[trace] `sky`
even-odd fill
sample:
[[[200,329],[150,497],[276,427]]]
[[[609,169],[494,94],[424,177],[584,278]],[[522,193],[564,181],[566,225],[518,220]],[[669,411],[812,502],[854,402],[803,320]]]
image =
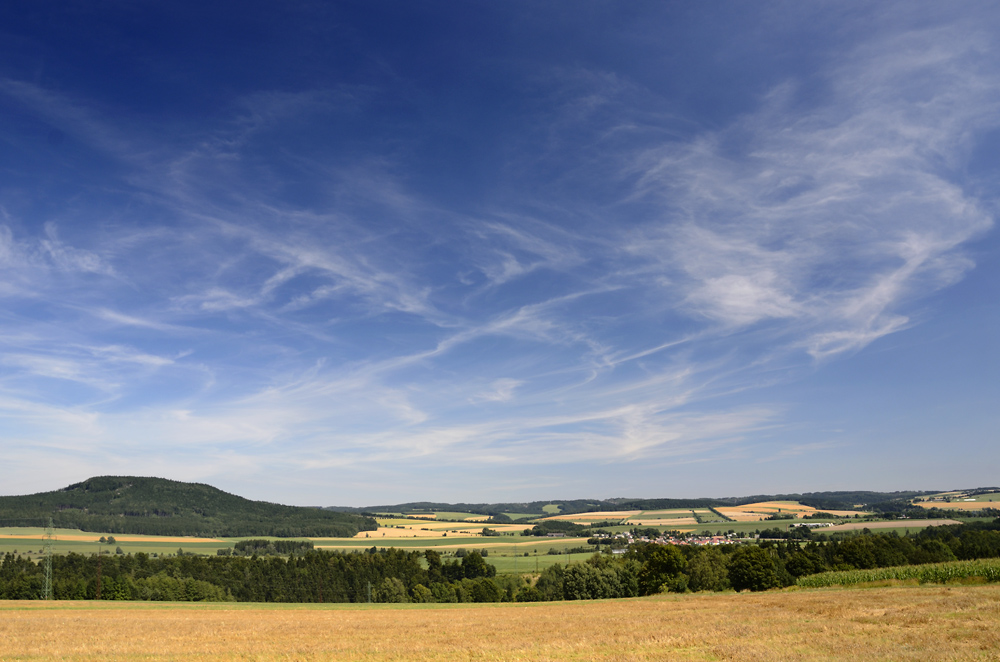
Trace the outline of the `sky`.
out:
[[[95,475],[140,475],[206,483],[245,497],[288,504],[359,506],[419,501],[488,502],[621,497],[715,497],[835,490],[940,490],[1000,484],[1000,243],[996,226],[1000,153],[1000,7],[990,3],[469,1],[193,2],[11,0],[0,12],[0,494],[55,490]]]

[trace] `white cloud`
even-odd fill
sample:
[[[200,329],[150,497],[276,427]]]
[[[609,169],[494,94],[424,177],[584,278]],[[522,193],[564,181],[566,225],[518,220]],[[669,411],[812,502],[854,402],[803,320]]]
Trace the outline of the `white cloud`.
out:
[[[92,273],[113,276],[115,270],[99,256],[93,252],[69,246],[60,241],[54,224],[49,223],[45,225],[46,239],[41,240],[40,245],[55,265],[57,267],[65,271],[77,271],[85,273]]]
[[[992,59],[982,57],[979,39],[951,29],[893,37],[877,45],[864,45],[829,75],[830,102],[804,111],[794,100],[794,85],[778,87],[759,111],[714,134],[707,134],[686,146],[673,144],[645,151],[636,163],[637,183],[633,200],[659,199],[669,222],[634,239],[630,250],[656,260],[689,311],[732,327],[746,327],[773,319],[802,340],[793,342],[819,358],[861,348],[880,337],[907,327],[907,315],[898,312],[908,303],[958,280],[972,265],[962,246],[992,226],[992,218],[953,180],[970,135],[996,127],[1000,100]]]
[[[514,398],[514,391],[525,382],[519,380],[506,378],[502,378],[493,381],[489,389],[479,393],[472,398],[473,402],[479,401],[498,402],[508,402]]]

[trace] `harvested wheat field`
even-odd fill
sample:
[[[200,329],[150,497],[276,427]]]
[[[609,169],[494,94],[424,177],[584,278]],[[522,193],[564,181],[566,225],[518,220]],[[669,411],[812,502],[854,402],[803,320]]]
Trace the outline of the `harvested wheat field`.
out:
[[[225,606],[201,604],[0,602],[0,659],[11,660],[279,660],[498,660],[617,660],[853,660],[995,660],[1000,650],[1000,585],[806,590],[752,594],[687,595],[611,601],[484,605]]]

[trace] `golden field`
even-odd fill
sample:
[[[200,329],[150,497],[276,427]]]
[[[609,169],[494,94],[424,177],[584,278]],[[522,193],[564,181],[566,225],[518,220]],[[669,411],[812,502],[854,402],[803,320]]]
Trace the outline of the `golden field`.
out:
[[[801,518],[819,511],[814,508],[796,502],[786,501],[772,501],[768,502],[761,502],[732,507],[721,507],[715,508],[719,513],[735,521],[756,521],[763,520],[770,516],[778,513],[791,514],[797,518]],[[860,511],[823,510],[823,512],[840,517],[850,517],[867,514]]]
[[[378,520],[379,528],[375,531],[361,531],[353,538],[383,538],[392,539],[422,537],[441,537],[446,533],[470,536],[480,536],[484,527],[481,523],[466,524],[451,522],[419,521],[409,520]],[[519,533],[525,529],[531,527],[523,524],[488,524],[488,528],[498,532],[508,532]]]
[[[545,520],[568,521],[583,524],[589,524],[594,521],[617,520],[624,519],[641,514],[644,511],[636,510],[630,510],[626,511],[594,511],[564,515],[557,515],[541,518],[540,521]]]
[[[53,537],[54,540],[97,543],[102,536],[111,535],[119,542],[146,542],[153,541],[163,543],[223,543],[227,541],[217,538],[166,536],[87,533],[82,532],[74,533],[67,533],[63,530],[57,530]],[[0,539],[25,539],[25,533],[0,532]],[[42,540],[42,531],[26,535]]]
[[[1000,585],[912,587],[797,590],[752,594],[699,594],[610,601],[482,605],[268,605],[236,605],[56,602],[0,602],[0,659],[88,661],[127,660],[398,660],[417,661],[488,660],[492,661],[797,660],[996,660],[1000,654]]]
[[[982,510],[988,508],[996,508],[1000,507],[1000,503],[995,500],[984,500],[980,501],[966,501],[944,502],[919,502],[915,504],[926,509],[937,508],[948,510],[964,510],[971,511]]]

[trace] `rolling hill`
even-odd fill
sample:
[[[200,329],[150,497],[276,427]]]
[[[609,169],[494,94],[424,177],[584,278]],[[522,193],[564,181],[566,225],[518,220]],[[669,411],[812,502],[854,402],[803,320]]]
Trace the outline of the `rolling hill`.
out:
[[[105,533],[187,536],[236,537],[241,536],[318,537],[352,537],[360,531],[377,529],[374,520],[364,516],[306,507],[287,506],[246,499],[204,484],[179,482],[160,478],[121,476],[103,476],[91,478],[56,491],[20,496],[0,497],[0,526],[39,526],[51,516],[55,527]]]
[[[849,510],[857,508],[879,512],[890,512],[913,509],[910,499],[935,494],[935,491],[910,491],[888,492],[860,491],[821,492],[746,496],[742,497],[707,498],[632,498],[553,500],[515,503],[460,503],[416,502],[355,508],[331,506],[328,510],[349,513],[369,513],[400,512],[406,514],[417,512],[453,511],[486,515],[540,513],[548,506],[559,506],[558,513],[564,515],[586,512],[730,507],[765,501],[795,501],[820,510]]]

